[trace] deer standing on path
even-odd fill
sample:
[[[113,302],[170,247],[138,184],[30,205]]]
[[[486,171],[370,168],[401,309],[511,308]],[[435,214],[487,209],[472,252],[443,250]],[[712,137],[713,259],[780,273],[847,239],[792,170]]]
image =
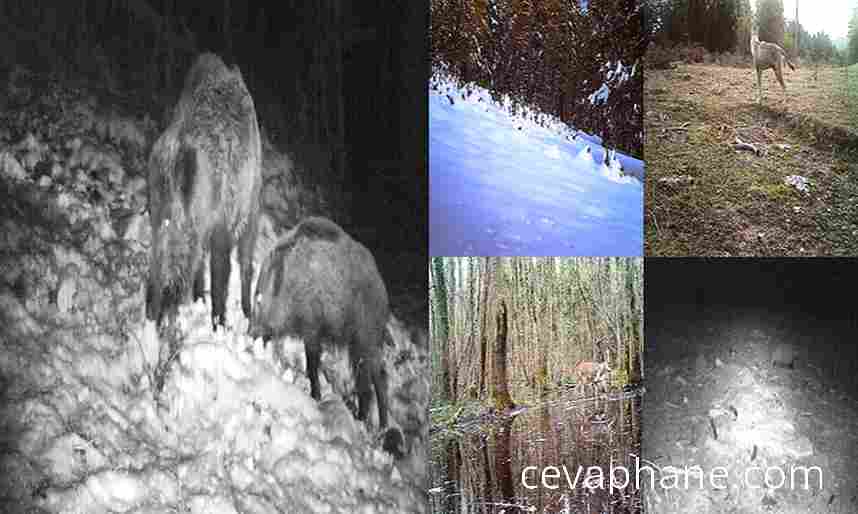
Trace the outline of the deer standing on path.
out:
[[[779,45],[763,41],[760,41],[756,33],[752,33],[750,45],[753,61],[753,65],[757,75],[758,94],[757,103],[761,103],[762,97],[762,91],[761,80],[762,72],[770,68],[774,70],[777,79],[780,83],[785,93],[786,89],[783,77],[783,61],[795,72],[795,67],[791,62],[785,51]]]

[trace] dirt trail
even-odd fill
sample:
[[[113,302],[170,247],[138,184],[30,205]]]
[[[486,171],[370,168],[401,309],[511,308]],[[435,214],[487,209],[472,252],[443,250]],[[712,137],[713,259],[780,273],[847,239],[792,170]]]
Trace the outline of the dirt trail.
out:
[[[854,255],[858,250],[858,126],[845,91],[843,68],[820,68],[815,81],[812,67],[785,72],[787,90],[784,94],[771,71],[763,74],[763,102],[756,104],[754,72],[750,69],[708,65],[680,65],[674,70],[648,70],[645,85],[645,156],[647,164],[645,223],[645,255],[777,256]],[[808,189],[805,193],[786,181],[792,175],[806,178]],[[759,149],[759,153],[733,148],[737,137]]]

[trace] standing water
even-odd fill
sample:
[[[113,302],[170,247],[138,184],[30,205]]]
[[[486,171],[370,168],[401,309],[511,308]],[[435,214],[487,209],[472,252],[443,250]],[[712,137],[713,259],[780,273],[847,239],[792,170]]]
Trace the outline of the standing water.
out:
[[[640,451],[640,395],[628,395],[615,399],[580,399],[568,394],[559,398],[528,409],[516,416],[458,431],[446,430],[436,433],[432,439],[430,508],[433,513],[505,513],[528,512],[565,513],[625,513],[640,512],[640,494],[634,483],[635,460]],[[629,470],[631,482],[624,488],[622,471],[614,471],[619,487],[610,490],[611,465],[616,469],[622,467]]]

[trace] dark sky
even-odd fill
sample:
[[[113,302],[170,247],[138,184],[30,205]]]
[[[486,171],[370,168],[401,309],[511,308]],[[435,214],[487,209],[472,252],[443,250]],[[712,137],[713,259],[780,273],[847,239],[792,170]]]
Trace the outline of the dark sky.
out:
[[[763,258],[702,258],[698,259],[646,258],[645,277],[647,285],[647,302],[652,298],[654,309],[660,303],[674,303],[684,298],[694,298],[699,289],[703,289],[708,302],[720,303],[738,306],[771,306],[775,308],[794,308],[814,313],[835,311],[844,316],[856,311],[854,301],[858,284],[858,263],[849,259],[821,258],[773,259]]]

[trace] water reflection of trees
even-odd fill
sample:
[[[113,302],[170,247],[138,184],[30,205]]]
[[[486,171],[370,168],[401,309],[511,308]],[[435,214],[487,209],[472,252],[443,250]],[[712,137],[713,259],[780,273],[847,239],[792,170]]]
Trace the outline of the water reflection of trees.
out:
[[[615,467],[622,465],[634,473],[634,455],[639,455],[639,397],[611,401],[593,401],[571,406],[564,400],[530,410],[514,418],[506,418],[487,427],[481,432],[451,438],[445,441],[443,450],[439,456],[445,462],[435,462],[434,466],[445,466],[448,485],[439,501],[432,505],[433,512],[491,513],[524,511],[535,507],[537,512],[562,512],[565,508],[572,512],[639,512],[639,492],[633,489],[612,491],[607,489],[612,459]],[[547,466],[566,467],[573,483],[580,465],[582,469],[575,489],[571,491],[562,472],[555,490],[540,485],[530,490],[522,484],[522,471],[528,466],[535,466],[537,470],[529,475],[529,483],[539,481],[539,475]],[[583,480],[590,465],[602,468],[607,487],[588,490],[583,487]]]

